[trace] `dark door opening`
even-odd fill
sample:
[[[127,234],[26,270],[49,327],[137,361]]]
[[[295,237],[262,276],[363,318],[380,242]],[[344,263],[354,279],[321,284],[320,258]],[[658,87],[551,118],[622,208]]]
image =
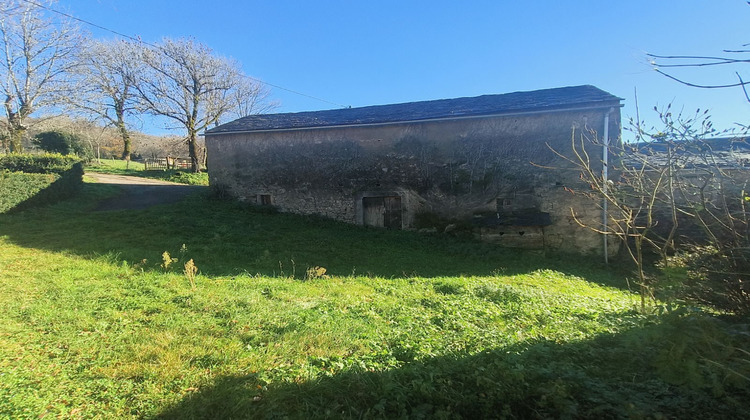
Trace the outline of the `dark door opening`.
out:
[[[390,229],[402,229],[401,202],[401,196],[387,196],[385,197],[365,197],[362,199],[363,211],[363,224],[369,226],[384,227]]]

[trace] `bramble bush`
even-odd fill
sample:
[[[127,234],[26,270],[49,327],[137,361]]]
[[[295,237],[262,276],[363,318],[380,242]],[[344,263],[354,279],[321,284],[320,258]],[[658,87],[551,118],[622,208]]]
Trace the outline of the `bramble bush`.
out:
[[[679,254],[669,260],[672,265],[684,271],[681,276],[682,280],[680,295],[686,299],[718,309],[740,315],[750,314],[750,252],[747,247],[727,247],[723,249],[718,249],[713,246],[698,246],[687,252]]]

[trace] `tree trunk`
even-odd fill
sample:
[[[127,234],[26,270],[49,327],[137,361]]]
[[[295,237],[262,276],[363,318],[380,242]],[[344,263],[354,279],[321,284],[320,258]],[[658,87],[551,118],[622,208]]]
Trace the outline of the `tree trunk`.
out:
[[[23,139],[27,128],[22,124],[24,119],[30,112],[30,108],[23,106],[17,111],[13,111],[13,105],[9,96],[4,105],[7,117],[8,143],[10,153],[23,153]]]
[[[197,152],[198,148],[196,131],[190,129],[188,141],[189,155],[191,162],[191,166],[192,172],[196,173],[200,171],[200,165]]]
[[[11,153],[23,153],[23,139],[26,129],[22,126],[11,123],[9,130],[9,148]]]
[[[122,116],[118,116],[117,128],[120,133],[121,137],[123,141],[123,146],[122,159],[130,162],[131,150],[131,140],[123,119]]]

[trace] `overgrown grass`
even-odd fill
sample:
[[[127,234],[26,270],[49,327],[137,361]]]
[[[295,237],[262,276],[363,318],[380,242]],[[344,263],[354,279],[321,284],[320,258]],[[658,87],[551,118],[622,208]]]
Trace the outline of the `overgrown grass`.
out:
[[[92,172],[120,175],[134,176],[161,180],[178,183],[192,185],[209,185],[208,175],[206,172],[194,173],[187,171],[176,170],[152,171],[145,171],[143,163],[133,161],[127,162],[122,160],[108,159],[103,159],[98,163],[94,161],[87,165],[86,170]]]
[[[91,212],[97,200],[112,192],[104,186],[89,184],[81,199],[0,218],[0,417],[127,418],[232,418],[413,417],[418,418],[533,417],[748,417],[748,332],[741,322],[685,312],[659,316],[637,314],[635,298],[623,286],[623,277],[593,262],[500,250],[490,245],[443,237],[354,227],[321,219],[255,211],[250,207],[196,197],[174,206],[134,212]],[[192,280],[183,267],[191,259],[200,271]]]

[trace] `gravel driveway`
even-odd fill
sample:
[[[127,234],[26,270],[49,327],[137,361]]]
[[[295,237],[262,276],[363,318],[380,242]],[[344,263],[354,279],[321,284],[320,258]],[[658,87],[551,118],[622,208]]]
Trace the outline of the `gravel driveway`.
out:
[[[91,173],[86,173],[86,176],[93,178],[97,183],[118,185],[122,191],[120,195],[103,200],[94,211],[130,210],[143,209],[153,206],[178,202],[190,194],[208,190],[206,186],[194,186],[144,178],[118,175]]]

